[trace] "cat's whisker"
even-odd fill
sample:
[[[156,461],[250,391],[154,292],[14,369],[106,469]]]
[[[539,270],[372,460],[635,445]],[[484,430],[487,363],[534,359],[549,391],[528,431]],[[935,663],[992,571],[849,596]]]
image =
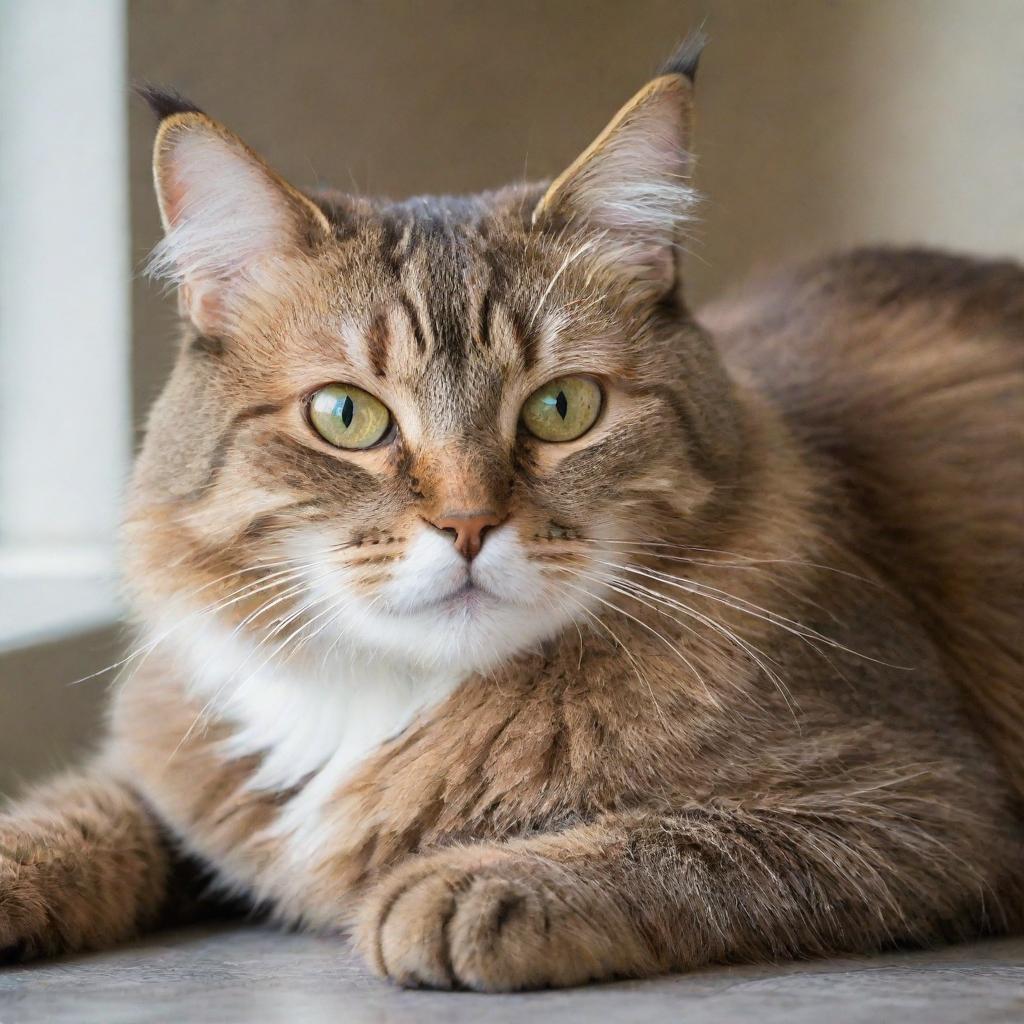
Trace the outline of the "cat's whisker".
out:
[[[236,636],[249,625],[257,619],[265,615],[267,611],[307,588],[308,582],[304,572],[300,572],[297,576],[296,581],[289,584],[284,591],[273,595],[242,619],[231,631],[230,637]]]
[[[597,625],[607,632],[615,644],[623,653],[633,666],[639,681],[646,686],[651,698],[652,703],[664,723],[664,715],[654,693],[653,687],[648,677],[642,672],[638,661],[628,647],[614,631],[601,618],[579,601],[574,601],[570,598],[573,604],[583,612]],[[582,634],[580,634],[581,644],[581,664],[582,662]]]
[[[213,614],[267,590],[286,586],[284,593],[275,593],[258,605],[256,609],[243,618],[234,628],[228,636],[233,637],[243,630],[248,624],[267,612],[270,608],[302,591],[306,586],[305,578],[312,567],[309,563],[304,563],[286,572],[272,574],[278,578],[269,583],[265,580],[257,581],[260,585],[252,585],[242,588],[238,596],[190,615],[171,629],[180,628],[183,623],[191,620],[195,614]]]
[[[282,663],[286,662],[307,644],[312,641],[337,620],[338,616],[354,603],[350,600],[345,600],[340,597],[336,597],[328,608],[304,622],[288,640],[294,640],[295,636],[323,618],[328,617],[313,633],[301,638],[288,654],[282,659]]]
[[[69,682],[67,686],[76,686],[122,667],[163,641],[176,629],[198,615],[205,614],[210,611],[211,605],[189,613],[168,631],[129,652],[125,657],[97,671]],[[265,568],[296,561],[292,558],[281,561],[243,568],[209,581],[183,596],[187,599],[193,598],[199,593],[227,579],[248,573],[261,571]]]
[[[284,593],[266,603],[235,627],[232,636],[251,620],[265,614],[271,608],[304,591],[308,591],[311,587],[334,574],[335,570],[332,566],[312,576],[304,572],[298,583],[292,586]],[[310,607],[310,601],[299,603],[298,607],[293,609],[283,618],[278,618],[270,627],[263,637],[250,652],[250,656],[259,651],[262,646],[269,641],[303,613],[304,609]],[[314,604],[333,598],[330,593],[311,600]]]
[[[624,571],[663,583],[690,594],[739,611],[791,633],[799,638],[818,653],[822,653],[817,645],[818,637],[811,632],[804,632],[772,617],[768,614],[760,614],[700,589],[698,583],[688,587],[682,582],[666,579],[644,572],[637,567],[612,563],[604,563],[619,568]],[[721,626],[720,621],[709,616],[707,620]]]
[[[686,623],[646,600],[647,596],[662,605],[673,608],[697,620],[743,651],[768,677],[778,689],[792,712],[793,704],[791,694],[781,679],[765,662],[768,656],[734,632],[715,620],[698,612],[686,605],[672,600],[657,592],[611,574],[598,573],[587,577],[611,588],[676,623],[704,644],[708,639]],[[732,681],[726,677],[730,687],[736,688]]]
[[[742,557],[746,560],[742,562],[703,559],[665,554],[661,549],[651,550],[646,542],[620,541],[599,541],[589,538],[577,538],[589,544],[616,544],[621,546],[608,554],[634,557],[647,556],[661,562],[665,561],[715,569],[724,569],[762,574],[769,578],[772,588],[790,597],[794,602],[814,608],[826,615],[841,629],[843,624],[833,611],[804,593],[799,593],[781,579],[778,573],[771,570],[780,565],[791,566],[800,569],[811,567],[852,576],[856,579],[869,583],[876,582],[831,567],[803,562],[795,559],[742,556],[732,552],[722,552],[733,557]],[[709,551],[718,549],[701,549]]]
[[[274,594],[264,601],[232,630],[229,636],[234,637],[248,624],[266,612],[271,607],[302,591],[307,585],[304,579],[298,583],[289,585],[283,594]],[[217,699],[225,686],[248,662],[253,653],[260,648],[267,637],[264,637],[234,671],[220,684],[212,697],[179,741],[172,755],[178,751],[199,722]],[[288,574],[288,579],[276,581],[275,586],[287,584],[298,575],[305,577],[311,565],[304,564]],[[251,590],[227,604],[232,604],[252,596],[257,592],[268,588],[262,587],[255,591]]]
[[[263,577],[229,593],[226,598],[221,598],[203,607],[190,611],[171,626],[155,637],[131,651],[127,656],[107,667],[73,682],[67,685],[77,685],[113,670],[126,667],[137,658],[142,658],[133,667],[132,677],[141,667],[152,652],[174,634],[200,617],[215,614],[260,592],[270,586],[279,585],[287,578],[301,572],[301,568],[284,570],[270,575],[276,579],[276,583],[269,583],[269,577]]]
[[[338,593],[324,595],[307,603],[285,619],[261,644],[275,635],[297,618],[325,600],[330,600],[334,602],[329,608],[303,623],[289,639],[292,639],[305,628],[327,615],[332,617],[316,632],[315,636],[336,620],[337,616],[356,603],[354,599],[342,591]],[[336,569],[330,566],[324,573],[309,580],[310,585],[334,574]],[[365,610],[369,611],[382,599],[379,593],[367,603]],[[313,637],[306,637],[297,645],[300,647]],[[291,657],[296,651],[292,650],[287,657]],[[271,660],[277,652],[271,655]]]
[[[535,325],[537,318],[555,285],[566,270],[578,259],[586,253],[600,244],[603,236],[597,235],[589,238],[566,256],[547,285],[533,312],[530,322],[531,329]]]
[[[595,594],[583,587],[570,583],[563,584],[582,593],[614,611],[625,616],[658,638],[680,659],[701,685],[707,695],[709,702],[716,707],[720,706],[720,702],[714,695],[701,674],[692,663],[669,638],[631,613],[612,602]]]
[[[220,683],[204,706],[199,711],[168,758],[173,758],[194,732],[197,727],[220,702],[224,692],[237,676],[239,672],[256,652],[296,618],[325,601],[334,599],[334,595],[322,595],[306,602],[263,637],[235,669]],[[232,688],[236,697],[245,686],[250,681],[295,637],[293,633],[280,645],[273,650],[248,676]]]
[[[883,590],[885,586],[881,581],[826,564],[790,557],[745,554],[724,549],[659,541],[601,539],[580,537],[578,542],[601,546],[607,545],[626,546],[649,552],[659,558],[672,561],[691,562],[695,564],[736,567],[776,565],[787,565],[802,569],[814,569],[841,575]],[[718,561],[705,562],[686,557],[663,555],[660,549],[683,551],[694,551],[706,554],[723,555],[737,560],[733,563]]]
[[[644,576],[718,603],[782,629],[801,639],[817,651],[817,643],[887,667],[909,669],[911,666],[897,666],[855,650],[812,628],[715,587],[685,578],[638,566],[599,560],[599,563],[634,574]]]
[[[773,670],[767,662],[772,660],[767,654],[719,621],[650,588],[610,575],[605,577],[595,575],[594,579],[604,579],[607,585],[614,586],[622,593],[668,617],[703,642],[708,640],[689,625],[642,600],[641,594],[665,606],[673,608],[700,622],[737,647],[755,663],[779,691],[795,718],[797,710],[791,693],[778,673]]]

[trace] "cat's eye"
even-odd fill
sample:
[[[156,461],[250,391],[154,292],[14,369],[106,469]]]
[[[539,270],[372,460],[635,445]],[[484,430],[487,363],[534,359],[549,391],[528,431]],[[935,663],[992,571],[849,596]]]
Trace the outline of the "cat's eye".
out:
[[[320,436],[330,444],[343,449],[367,449],[379,443],[389,432],[392,422],[391,414],[385,405],[372,395],[353,385],[341,384],[330,384],[313,393],[308,406],[308,415],[310,423]]]
[[[542,440],[552,442],[562,442],[574,440],[586,433],[596,422],[602,406],[602,392],[597,382],[589,377],[580,375],[555,379],[542,386],[529,397],[523,406],[521,414],[522,423],[531,434]]]

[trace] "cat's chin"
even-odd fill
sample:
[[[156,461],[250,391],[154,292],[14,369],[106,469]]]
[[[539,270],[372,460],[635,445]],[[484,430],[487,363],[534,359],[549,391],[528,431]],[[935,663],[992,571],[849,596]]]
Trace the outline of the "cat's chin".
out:
[[[421,616],[435,616],[446,617],[473,616],[509,603],[473,581],[468,581],[452,591],[440,597],[422,602],[408,608],[387,607],[382,610],[387,614],[410,617]]]
[[[550,609],[513,603],[492,594],[475,585],[469,585],[434,601],[407,608],[389,608],[380,604],[364,607],[347,617],[344,632],[350,643],[374,653],[376,657],[384,655],[431,669],[444,668],[463,673],[484,672],[550,638],[569,624],[569,617],[552,616]]]

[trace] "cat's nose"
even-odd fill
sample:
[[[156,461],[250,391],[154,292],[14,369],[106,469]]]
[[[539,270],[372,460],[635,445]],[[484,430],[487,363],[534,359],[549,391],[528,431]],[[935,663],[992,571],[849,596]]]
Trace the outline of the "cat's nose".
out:
[[[486,535],[489,531],[503,522],[506,517],[490,511],[469,514],[449,513],[428,520],[435,528],[450,535],[456,548],[462,556],[469,560],[474,559],[481,549]]]

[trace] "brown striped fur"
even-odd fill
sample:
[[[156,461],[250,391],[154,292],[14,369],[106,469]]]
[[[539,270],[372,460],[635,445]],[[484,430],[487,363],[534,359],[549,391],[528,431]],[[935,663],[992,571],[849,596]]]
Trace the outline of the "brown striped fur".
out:
[[[861,250],[753,284],[693,318],[678,293],[677,243],[686,218],[687,131],[695,56],[689,49],[625,108],[589,150],[551,186],[520,186],[481,196],[389,202],[295,192],[231,134],[189,104],[158,96],[157,181],[186,323],[177,365],[152,414],[128,504],[126,569],[143,643],[118,689],[104,751],[88,772],[31,794],[0,821],[0,944],[16,957],[103,946],[152,926],[188,899],[175,882],[193,860],[213,874],[218,892],[240,896],[284,922],[351,934],[376,970],[402,984],[508,990],[683,969],[713,962],[860,952],[1008,931],[1024,923],[1024,686],[1021,661],[1022,417],[1024,410],[1024,271],[1018,266],[925,252]],[[486,616],[437,619],[404,654],[406,621],[387,596],[433,523],[455,511],[489,514],[518,544],[535,581],[514,630],[478,636]],[[291,774],[279,761],[290,735],[252,735],[253,689],[300,685],[258,721],[311,728],[308,756],[347,692],[380,685],[373,666],[395,664],[425,688],[440,665],[455,679],[335,777],[332,753]],[[335,380],[378,394],[399,423],[393,438],[367,452],[340,451],[318,438],[305,418],[307,396]],[[606,404],[591,433],[565,445],[537,442],[516,425],[523,400],[545,381],[575,371],[600,379]],[[253,229],[219,254],[209,224],[189,236],[189,145],[246,184],[228,220],[254,215]],[[384,602],[376,659],[324,677],[339,647],[359,646],[344,623]],[[288,575],[301,548],[338,606],[327,635],[315,633],[314,577]],[[251,644],[264,663],[203,690],[235,643]]]

